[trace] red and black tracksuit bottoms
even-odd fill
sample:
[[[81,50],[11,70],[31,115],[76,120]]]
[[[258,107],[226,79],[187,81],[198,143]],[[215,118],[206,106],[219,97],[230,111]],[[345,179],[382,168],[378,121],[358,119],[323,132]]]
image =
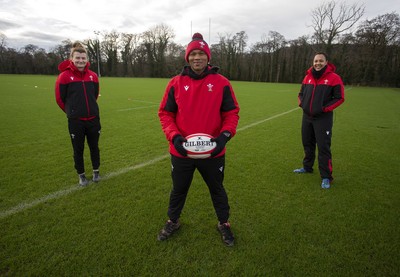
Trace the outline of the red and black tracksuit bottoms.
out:
[[[227,195],[223,185],[225,162],[225,156],[215,158],[201,159],[180,158],[173,155],[171,155],[172,170],[171,174],[173,183],[172,192],[171,190],[168,212],[168,216],[172,221],[176,221],[180,216],[185,203],[188,192],[193,179],[194,173],[196,169],[198,170],[208,187],[213,205],[218,219],[220,223],[224,223],[228,221],[230,208]]]
[[[93,169],[99,169],[100,163],[100,159],[99,140],[101,128],[100,121],[101,120],[97,117],[90,120],[73,119],[69,118],[68,121],[68,126],[72,144],[73,148],[73,153],[75,168],[78,174],[85,173],[84,158],[85,138],[86,138],[90,150],[90,154],[92,166]]]
[[[302,125],[302,142],[305,154],[303,161],[303,166],[305,170],[312,172],[315,159],[316,145],[318,148],[318,162],[321,178],[327,178],[333,181],[332,172],[332,165],[331,144],[333,121],[333,112],[326,112],[328,113],[323,113],[317,116],[310,116],[303,112]]]

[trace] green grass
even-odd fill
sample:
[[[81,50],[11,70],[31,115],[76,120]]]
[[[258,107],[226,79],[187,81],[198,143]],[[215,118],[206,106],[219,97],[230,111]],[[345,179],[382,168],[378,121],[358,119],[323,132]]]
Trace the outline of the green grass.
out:
[[[400,185],[400,89],[355,87],[346,87],[346,101],[335,113],[332,145],[335,182],[330,190],[321,190],[319,174],[297,175],[292,173],[293,169],[300,166],[303,155],[300,137],[301,111],[296,108],[299,85],[237,82],[233,84],[241,109],[237,136],[228,145],[225,181],[231,207],[231,221],[237,244],[232,248],[224,247],[216,230],[216,218],[206,186],[197,172],[181,218],[182,228],[166,242],[158,242],[155,237],[165,221],[171,182],[167,144],[157,116],[157,110],[168,79],[101,78],[101,95],[99,102],[101,113],[102,135],[100,140],[103,182],[78,189],[65,116],[54,101],[54,76],[34,76],[0,75],[0,237],[0,276],[165,276],[398,276],[400,269],[399,255],[400,239]],[[84,154],[88,173],[90,168],[88,148]]]

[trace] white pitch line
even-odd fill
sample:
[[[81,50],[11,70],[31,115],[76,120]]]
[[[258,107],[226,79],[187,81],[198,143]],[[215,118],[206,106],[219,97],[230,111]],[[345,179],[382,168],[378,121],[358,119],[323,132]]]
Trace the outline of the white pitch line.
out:
[[[154,164],[160,161],[165,159],[171,155],[167,154],[166,155],[160,156],[146,162],[137,165],[124,168],[114,172],[108,173],[110,174],[105,175],[103,179],[108,179],[126,173],[130,171],[133,171],[146,166]]]
[[[144,106],[132,108],[122,109],[116,111],[120,112],[134,110],[143,109],[151,107],[159,106],[157,105],[150,105],[148,106]]]
[[[253,123],[246,126],[242,127],[238,129],[237,128],[237,132],[242,131],[255,126],[270,120],[274,119],[283,115],[285,115],[292,112],[296,110],[299,110],[299,107],[297,107],[295,108],[290,110],[276,115],[270,117]]]
[[[159,105],[159,103],[151,101],[140,100],[134,99],[129,99],[127,100],[137,102],[146,103]]]
[[[15,206],[8,210],[0,212],[0,219],[5,218],[14,214],[21,212],[25,210],[43,203],[50,200],[56,199],[69,194],[76,191],[85,188],[79,186],[76,184],[69,188],[63,190],[57,191],[48,195],[37,199],[30,202],[23,202],[16,206]],[[166,155],[160,156],[146,162],[133,166],[127,167],[111,173],[105,175],[101,178],[104,180],[118,176],[122,174],[142,168],[156,163],[169,157],[171,155],[167,154]],[[239,132],[263,123],[270,120],[274,119],[292,112],[299,109],[298,107],[288,111],[272,116],[263,120],[258,121],[243,127],[236,130]]]
[[[63,196],[67,195],[75,191],[84,188],[77,185],[75,185],[67,189],[58,191],[50,194],[48,195],[32,201],[33,202],[23,202],[16,206],[8,210],[0,212],[0,219],[3,218],[7,217],[20,212],[27,209],[35,206],[50,200],[62,197]]]

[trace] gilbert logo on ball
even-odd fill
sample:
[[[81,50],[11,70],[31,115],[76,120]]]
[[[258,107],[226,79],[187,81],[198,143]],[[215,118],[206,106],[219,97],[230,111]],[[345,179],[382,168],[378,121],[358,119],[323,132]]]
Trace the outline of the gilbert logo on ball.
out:
[[[214,149],[216,147],[216,143],[210,141],[213,137],[210,135],[202,133],[195,133],[197,134],[193,134],[186,137],[187,141],[188,142],[183,142],[183,146],[187,151],[188,157],[196,159],[202,159],[210,157],[211,153]]]

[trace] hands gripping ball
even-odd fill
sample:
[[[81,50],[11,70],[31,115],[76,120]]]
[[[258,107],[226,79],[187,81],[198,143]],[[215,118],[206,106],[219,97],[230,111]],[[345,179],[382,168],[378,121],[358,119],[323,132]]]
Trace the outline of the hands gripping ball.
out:
[[[202,159],[210,157],[212,152],[215,148],[217,144],[213,141],[210,140],[214,137],[207,134],[201,133],[197,133],[187,136],[186,139],[187,141],[182,144],[183,148],[187,151],[187,156],[191,158],[198,159]]]

